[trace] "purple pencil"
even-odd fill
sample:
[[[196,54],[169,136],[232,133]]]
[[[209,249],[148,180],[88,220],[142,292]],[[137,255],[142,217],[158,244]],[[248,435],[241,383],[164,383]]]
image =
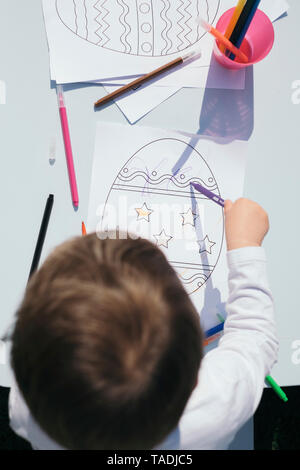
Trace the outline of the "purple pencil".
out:
[[[215,202],[219,205],[223,207],[225,202],[221,197],[213,193],[201,185],[196,183],[190,183],[196,190]]]

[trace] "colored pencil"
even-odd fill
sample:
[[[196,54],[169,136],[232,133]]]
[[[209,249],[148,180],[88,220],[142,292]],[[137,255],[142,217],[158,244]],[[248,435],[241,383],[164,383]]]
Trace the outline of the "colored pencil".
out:
[[[205,338],[208,338],[217,334],[224,330],[224,322],[223,322],[218,325],[210,329],[205,332]]]
[[[84,222],[82,222],[82,234],[83,236],[87,235],[86,227],[85,226]]]
[[[196,190],[215,202],[219,205],[223,207],[224,207],[225,201],[219,196],[213,193],[201,185],[199,184],[194,183],[190,183]]]
[[[221,337],[221,334],[219,333],[217,334],[216,334],[204,340],[203,345],[205,347],[207,346]]]
[[[46,235],[49,222],[54,201],[54,197],[51,193],[47,200],[39,233],[35,250],[30,271],[29,280],[33,273],[37,270],[39,263]]]
[[[79,200],[77,186],[74,164],[70,135],[68,122],[67,113],[64,100],[63,89],[61,85],[57,86],[58,103],[61,121],[63,137],[64,139],[65,150],[67,163],[70,185],[72,197],[73,205],[77,208],[79,204]]]
[[[217,316],[220,322],[225,322],[225,320],[218,312]]]
[[[260,2],[260,0],[248,0],[241,14],[231,35],[229,39],[238,49],[240,47],[248,30]],[[235,56],[234,54],[230,53],[229,58],[234,60]]]
[[[232,33],[240,15],[245,5],[247,0],[239,0],[239,1],[233,13],[233,15],[229,23],[224,35],[227,39],[229,39]],[[224,53],[226,49],[226,47],[222,45],[220,46],[220,50]]]
[[[182,64],[195,55],[200,55],[200,51],[192,51],[192,52],[173,60],[162,66],[154,70],[149,73],[142,76],[129,83],[109,94],[99,100],[94,104],[95,108],[99,108],[99,107],[104,105],[121,96],[127,92],[136,88],[157,77],[162,74],[175,68]]]
[[[270,375],[267,375],[265,379],[266,381],[280,398],[285,402],[289,401],[285,393]]]
[[[206,338],[203,343],[204,347],[208,345],[214,341],[218,338],[218,334],[222,332],[224,329],[224,322],[217,325],[217,326],[210,329],[205,332],[205,338]],[[285,402],[289,401],[286,395],[280,387],[270,375],[269,375],[265,377],[265,381],[269,384],[274,391],[284,402]]]
[[[246,63],[248,62],[248,59],[246,55],[236,47],[221,33],[215,28],[211,25],[206,22],[202,19],[201,18],[200,22],[203,28],[208,32],[214,36],[217,40],[218,41],[225,46],[227,50],[231,51],[234,54],[239,58],[241,62]]]

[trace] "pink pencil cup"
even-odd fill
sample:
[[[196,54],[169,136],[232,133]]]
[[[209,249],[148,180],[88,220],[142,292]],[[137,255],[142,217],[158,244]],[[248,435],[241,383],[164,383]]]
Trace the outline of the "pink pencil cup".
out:
[[[241,69],[245,67],[250,66],[264,59],[268,55],[272,48],[274,43],[274,31],[273,24],[265,13],[260,10],[257,10],[250,25],[242,44],[240,50],[245,53],[249,61],[248,63],[242,63],[235,59],[234,61],[225,56],[223,52],[220,51],[219,46],[219,42],[215,40],[214,50],[214,54],[217,61],[223,66],[230,69],[235,70]],[[234,12],[235,8],[234,7],[222,14],[215,28],[223,34],[225,34],[228,25]]]

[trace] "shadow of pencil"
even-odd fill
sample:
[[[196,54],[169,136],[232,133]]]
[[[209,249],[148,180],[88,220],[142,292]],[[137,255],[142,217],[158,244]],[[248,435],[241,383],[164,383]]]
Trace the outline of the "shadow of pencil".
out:
[[[283,14],[273,21],[274,24],[275,22],[284,18],[288,16],[288,14],[289,13],[285,12]]]
[[[219,288],[214,288],[211,275],[210,274],[205,284],[204,303],[200,312],[201,323],[204,328],[207,329],[207,325],[214,325],[220,323],[217,315],[220,314],[224,318],[226,317],[225,304],[221,299],[221,294]],[[205,249],[201,249],[203,240],[204,240],[206,234],[204,233],[200,215],[198,205],[195,196],[194,188],[190,185],[192,212],[198,217],[195,217],[195,228],[197,239],[199,246],[199,251],[201,258],[202,265],[209,265],[210,263]]]
[[[172,169],[172,173],[175,177],[182,169],[188,160],[190,156],[193,152],[196,145],[199,140],[199,136],[196,135],[195,137],[191,137],[189,143],[186,147],[184,151]]]
[[[91,87],[96,86],[100,86],[100,85],[96,83],[86,82],[82,82],[80,83],[75,83],[63,84],[63,88],[64,92],[75,90],[83,88]],[[56,81],[52,80],[51,79],[50,84],[51,89],[56,89],[57,85]]]

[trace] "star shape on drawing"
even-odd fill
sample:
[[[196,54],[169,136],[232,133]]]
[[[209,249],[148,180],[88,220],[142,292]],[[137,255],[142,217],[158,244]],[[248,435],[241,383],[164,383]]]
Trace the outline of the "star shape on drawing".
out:
[[[135,208],[136,211],[138,215],[137,216],[137,220],[145,220],[148,222],[150,222],[150,215],[152,214],[153,210],[152,210],[147,207],[146,203],[145,202],[141,208]]]
[[[159,235],[154,235],[157,241],[157,246],[163,246],[167,248],[168,248],[168,244],[169,242],[173,237],[166,234],[165,230],[163,229]]]
[[[207,234],[203,240],[198,240],[199,245],[200,249],[199,248],[199,253],[208,252],[206,253],[212,254],[211,250],[212,248],[216,243],[209,240]]]
[[[199,216],[193,212],[191,208],[190,207],[186,213],[182,213],[180,214],[183,220],[182,226],[183,225],[190,225],[195,226],[195,219]]]

